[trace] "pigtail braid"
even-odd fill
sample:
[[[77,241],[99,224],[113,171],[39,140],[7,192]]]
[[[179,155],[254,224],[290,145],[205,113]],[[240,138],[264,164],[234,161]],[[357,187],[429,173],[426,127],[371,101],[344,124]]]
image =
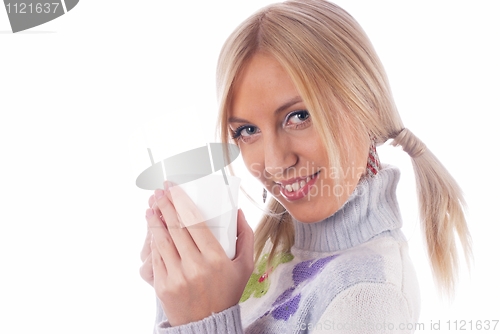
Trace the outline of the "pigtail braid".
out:
[[[455,231],[459,237],[465,256],[468,265],[470,265],[471,252],[471,238],[467,226],[464,211],[466,204],[459,186],[446,169],[425,145],[408,129],[403,129],[390,144],[394,146],[400,146],[410,155],[415,174],[419,205],[420,218],[425,234],[428,252],[431,262],[432,270],[437,281],[440,292],[452,297],[458,273],[458,256],[455,241]]]

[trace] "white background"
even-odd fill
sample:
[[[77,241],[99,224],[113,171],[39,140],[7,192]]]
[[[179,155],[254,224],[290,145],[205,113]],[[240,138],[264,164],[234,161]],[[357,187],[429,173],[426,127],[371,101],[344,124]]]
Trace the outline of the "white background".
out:
[[[157,161],[173,152],[200,146],[213,140],[217,105],[215,95],[215,65],[222,43],[236,25],[268,1],[84,1],[65,15],[47,24],[12,35],[6,12],[0,8],[0,265],[0,333],[151,333],[154,317],[154,292],[139,276],[139,255],[146,229],[144,215],[150,192],[135,187],[135,177],[150,164],[146,149],[150,146]],[[419,278],[422,294],[421,322],[430,330],[430,322],[441,321],[441,330],[445,331],[447,320],[500,320],[498,281],[499,228],[498,203],[499,176],[498,140],[499,41],[500,25],[497,1],[421,1],[415,2],[338,0],[338,4],[350,12],[361,24],[370,37],[386,68],[401,115],[406,125],[424,141],[449,169],[462,187],[469,205],[469,223],[474,242],[475,263],[469,275],[464,271],[454,302],[446,303],[437,298],[417,221],[413,173],[409,158],[400,150],[390,147],[380,148],[381,161],[399,166],[403,172],[398,193],[411,253]],[[253,226],[259,219],[259,210],[241,195],[240,205]],[[241,171],[237,172],[244,177],[243,185],[260,204],[261,187]]]

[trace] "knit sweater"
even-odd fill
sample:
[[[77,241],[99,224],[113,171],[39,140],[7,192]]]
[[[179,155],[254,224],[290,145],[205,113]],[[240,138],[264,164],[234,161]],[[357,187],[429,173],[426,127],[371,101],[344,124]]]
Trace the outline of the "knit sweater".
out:
[[[345,204],[333,215],[318,223],[302,223],[294,219],[295,241],[290,253],[280,255],[273,261],[271,270],[265,271],[266,253],[260,261],[250,279],[239,304],[199,321],[176,327],[170,326],[158,301],[155,333],[335,333],[412,333],[419,316],[420,302],[417,279],[408,252],[407,243],[400,229],[402,224],[396,197],[396,188],[400,173],[398,169],[384,164],[376,176],[363,178]]]

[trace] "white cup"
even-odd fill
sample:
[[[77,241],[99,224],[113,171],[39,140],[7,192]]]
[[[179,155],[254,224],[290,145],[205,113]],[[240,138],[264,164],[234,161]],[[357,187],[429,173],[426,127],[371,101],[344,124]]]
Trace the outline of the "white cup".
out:
[[[230,185],[226,185],[223,175],[211,174],[192,181],[175,186],[180,188],[187,194],[197,207],[204,221],[223,248],[229,258],[233,259],[235,255],[237,224],[238,196],[241,179],[237,177],[228,175],[226,177]],[[190,221],[189,223],[183,222],[185,226],[189,226],[202,222],[200,221]],[[176,206],[176,199],[173,195],[174,206]]]

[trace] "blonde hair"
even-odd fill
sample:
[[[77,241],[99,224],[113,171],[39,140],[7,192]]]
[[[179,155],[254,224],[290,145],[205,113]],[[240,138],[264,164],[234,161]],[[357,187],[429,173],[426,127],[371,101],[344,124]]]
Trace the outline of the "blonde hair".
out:
[[[467,260],[471,255],[469,234],[463,212],[464,201],[458,185],[432,153],[409,131],[405,130],[394,102],[384,69],[369,40],[360,26],[346,11],[331,3],[320,0],[288,1],[267,6],[244,21],[229,37],[222,48],[217,69],[217,92],[220,105],[218,129],[222,143],[232,142],[228,124],[228,117],[234,81],[250,58],[258,52],[269,54],[279,62],[290,76],[301,95],[328,153],[330,166],[339,167],[346,166],[351,156],[360,153],[341,148],[352,147],[352,143],[359,143],[374,138],[378,145],[393,137],[393,145],[401,145],[411,152],[419,196],[421,221],[424,227],[429,255],[433,271],[440,288],[449,294],[453,292],[458,262],[456,247],[454,240],[454,230],[459,235]],[[267,241],[272,245],[269,261],[280,251],[289,251],[294,241],[294,232],[290,215],[278,201],[272,198],[267,208],[275,214],[264,215],[255,232],[255,261],[261,254]]]

